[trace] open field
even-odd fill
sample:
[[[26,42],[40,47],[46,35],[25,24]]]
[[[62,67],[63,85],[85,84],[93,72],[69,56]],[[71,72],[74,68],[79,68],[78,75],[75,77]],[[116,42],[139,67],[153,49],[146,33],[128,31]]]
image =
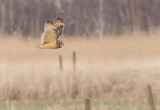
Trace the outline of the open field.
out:
[[[21,100],[30,99],[39,100],[72,99],[83,99],[87,97],[91,97],[93,99],[114,99],[145,98],[145,85],[152,85],[154,93],[157,97],[160,97],[160,85],[159,81],[160,77],[160,36],[138,36],[133,36],[109,37],[109,36],[102,40],[94,39],[69,38],[69,39],[62,38],[65,44],[62,49],[52,50],[41,50],[33,47],[40,44],[40,40],[31,38],[25,39],[20,38],[22,37],[9,37],[0,39],[0,100],[21,99]],[[77,68],[76,73],[73,72],[72,63],[72,51],[75,50],[77,54]],[[63,73],[59,69],[59,55],[62,55],[63,61]]]
[[[71,100],[69,101],[10,101],[0,102],[0,110],[84,110],[84,104],[83,100]],[[140,100],[135,100],[129,99],[131,100],[105,100],[99,101],[95,100],[91,101],[91,109],[94,110],[150,110],[150,108],[146,100],[138,99]],[[158,99],[156,102],[156,108],[159,109],[160,107],[160,103]]]

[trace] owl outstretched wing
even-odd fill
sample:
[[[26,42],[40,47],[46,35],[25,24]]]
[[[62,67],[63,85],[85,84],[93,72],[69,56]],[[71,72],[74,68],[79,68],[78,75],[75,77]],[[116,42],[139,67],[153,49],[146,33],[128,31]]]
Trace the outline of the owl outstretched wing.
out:
[[[42,43],[43,44],[49,43],[55,41],[56,40],[58,36],[58,32],[57,28],[51,21],[47,21],[46,23],[45,21],[44,30],[44,31],[41,37]]]
[[[42,44],[44,44],[56,41],[61,34],[62,34],[64,27],[64,23],[62,18],[61,17],[57,17],[54,21],[55,22],[47,21],[46,20],[44,27],[44,31],[41,38],[42,42]]]

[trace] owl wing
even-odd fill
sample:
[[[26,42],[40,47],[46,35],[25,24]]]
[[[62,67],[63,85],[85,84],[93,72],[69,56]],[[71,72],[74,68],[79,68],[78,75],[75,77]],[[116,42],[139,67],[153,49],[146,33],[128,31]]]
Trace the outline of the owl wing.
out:
[[[45,21],[44,31],[41,38],[42,42],[42,44],[46,44],[47,43],[52,42],[58,39],[59,33],[58,29],[57,28],[51,21],[47,21],[46,23]]]
[[[53,24],[57,27],[58,33],[59,34],[58,37],[63,33],[64,27],[64,22],[63,18],[59,17],[57,17],[53,22]]]

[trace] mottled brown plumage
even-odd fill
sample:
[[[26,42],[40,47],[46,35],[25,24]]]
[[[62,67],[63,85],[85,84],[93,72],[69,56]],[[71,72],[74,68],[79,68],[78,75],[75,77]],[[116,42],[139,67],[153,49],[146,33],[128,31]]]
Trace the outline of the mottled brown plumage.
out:
[[[57,39],[60,38],[58,37],[62,34],[64,27],[64,22],[62,18],[61,17],[57,17],[53,22],[51,21],[46,21],[44,27],[44,31],[41,38],[42,42],[42,45],[36,46],[42,49],[45,48],[53,49],[60,48],[64,45],[62,41]]]

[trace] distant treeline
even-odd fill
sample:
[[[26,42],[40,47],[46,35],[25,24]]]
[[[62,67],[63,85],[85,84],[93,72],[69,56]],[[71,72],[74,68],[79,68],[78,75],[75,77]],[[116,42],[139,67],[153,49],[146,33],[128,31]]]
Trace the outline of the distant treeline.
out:
[[[0,35],[5,33],[10,34],[17,32],[25,36],[32,35],[36,36],[43,31],[44,22],[47,20],[53,20],[57,16],[63,16],[65,23],[65,29],[64,33],[67,35],[88,36],[101,36],[107,34],[122,34],[127,33],[131,34],[137,31],[142,31],[148,33],[153,29],[157,29],[160,24],[160,0],[0,0]]]

